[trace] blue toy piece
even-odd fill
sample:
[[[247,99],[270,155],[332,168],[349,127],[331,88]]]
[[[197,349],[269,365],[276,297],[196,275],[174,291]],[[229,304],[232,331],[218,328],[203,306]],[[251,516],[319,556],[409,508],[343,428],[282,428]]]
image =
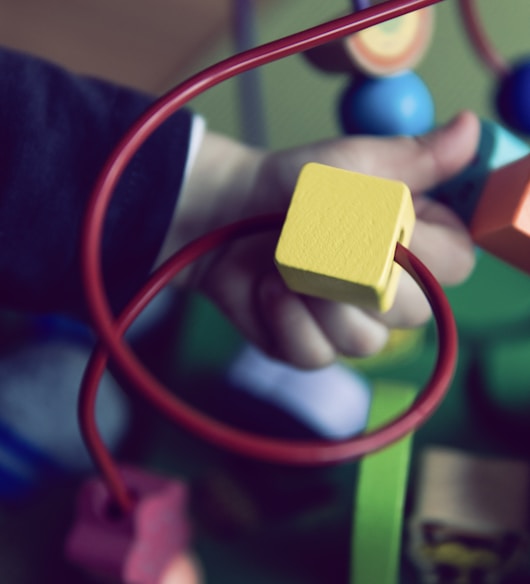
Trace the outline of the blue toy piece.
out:
[[[273,359],[248,344],[231,365],[228,372],[228,380],[231,387],[254,397],[258,402],[272,404],[291,415],[304,426],[320,437],[330,440],[341,440],[354,436],[365,429],[371,400],[370,384],[362,375],[340,364],[336,364],[314,371],[302,371]]]
[[[354,80],[343,94],[340,103],[340,119],[343,132],[347,134],[398,135],[417,135],[427,132],[432,128],[434,121],[434,104],[430,93],[427,87],[418,75],[410,71],[405,71],[398,74],[385,77],[371,78],[366,77],[360,80]]]
[[[481,124],[481,134],[478,149],[474,160],[460,174],[441,185],[429,193],[430,197],[452,209],[466,225],[470,224],[476,206],[479,200],[489,174],[495,170],[525,156],[530,153],[530,147],[523,141],[496,123],[483,120]]]
[[[0,356],[0,480],[0,498],[10,498],[24,495],[47,480],[73,473],[85,472],[93,467],[80,433],[76,417],[78,388],[91,351],[90,347],[63,340],[48,340],[29,343]],[[97,403],[96,414],[102,437],[111,450],[115,450],[124,436],[129,425],[130,411],[125,398],[110,374],[105,374]]]
[[[515,131],[527,134],[530,134],[530,60],[525,60],[515,65],[507,75],[501,79],[498,91],[496,97],[496,104],[499,115],[505,124]]]
[[[0,453],[0,500],[23,496],[40,487],[47,481],[94,469],[81,435],[77,420],[77,402],[81,380],[95,341],[94,333],[87,325],[65,316],[53,314],[29,316],[0,312]],[[104,442],[112,451],[116,451],[129,429],[131,414],[130,407],[117,381],[107,372],[101,381],[96,410],[98,425]],[[127,339],[133,346],[137,346],[165,326],[176,298],[175,292],[167,288],[149,307],[126,333]]]

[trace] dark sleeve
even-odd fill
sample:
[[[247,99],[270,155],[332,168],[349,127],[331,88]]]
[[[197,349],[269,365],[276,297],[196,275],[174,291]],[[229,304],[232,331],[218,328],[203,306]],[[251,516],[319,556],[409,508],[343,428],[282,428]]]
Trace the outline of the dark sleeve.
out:
[[[84,317],[86,309],[79,268],[80,227],[88,197],[108,156],[129,127],[151,103],[151,97],[135,91],[96,80],[70,74],[60,68],[25,55],[0,49],[0,303],[3,307],[26,310],[64,312]],[[143,282],[151,269],[169,225],[181,184],[187,156],[191,121],[190,112],[180,110],[152,135],[132,160],[117,187],[109,210],[103,243],[104,272],[107,289],[113,308],[118,311]]]

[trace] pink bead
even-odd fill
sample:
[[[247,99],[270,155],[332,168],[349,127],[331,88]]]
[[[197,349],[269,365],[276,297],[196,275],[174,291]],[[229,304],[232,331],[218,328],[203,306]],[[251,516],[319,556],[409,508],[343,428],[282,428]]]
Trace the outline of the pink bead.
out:
[[[78,501],[76,521],[67,541],[66,554],[69,559],[90,571],[116,580],[125,584],[159,584],[163,575],[172,561],[186,550],[190,536],[190,527],[186,514],[188,494],[186,486],[181,482],[146,473],[140,470],[127,467],[121,469],[126,485],[137,501],[130,515],[122,515],[115,509],[106,484],[99,478],[90,479],[82,488]]]

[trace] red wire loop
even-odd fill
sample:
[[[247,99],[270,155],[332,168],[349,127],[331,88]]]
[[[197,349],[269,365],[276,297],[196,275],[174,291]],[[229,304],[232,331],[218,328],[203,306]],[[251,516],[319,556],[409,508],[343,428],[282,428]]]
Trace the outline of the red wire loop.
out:
[[[284,217],[275,215],[252,218],[214,231],[190,244],[161,266],[123,312],[114,326],[119,343],[113,346],[113,356],[136,390],[140,392],[166,416],[207,440],[238,453],[267,461],[297,465],[322,465],[351,460],[384,447],[416,429],[430,417],[443,398],[449,386],[455,366],[457,353],[457,336],[455,322],[448,302],[439,284],[425,266],[409,251],[398,243],[394,259],[418,282],[432,307],[438,329],[439,343],[438,357],[432,376],[420,396],[408,410],[386,425],[372,432],[343,441],[312,441],[292,442],[266,438],[232,428],[200,413],[180,400],[161,384],[139,363],[123,341],[123,334],[150,301],[183,269],[197,259],[221,245],[265,229],[280,229]],[[84,379],[80,403],[80,418],[82,431],[90,450],[102,473],[106,478],[120,504],[126,509],[130,509],[131,503],[125,487],[117,473],[115,466],[100,437],[95,423],[94,408],[98,385],[107,363],[108,353],[103,344],[99,344],[92,357]]]
[[[479,57],[483,62],[493,73],[499,77],[503,77],[511,70],[505,59],[497,52],[488,38],[478,16],[478,11],[475,0],[459,0],[460,14],[469,39]]]
[[[101,265],[101,241],[106,214],[116,184],[133,156],[149,136],[170,116],[192,99],[215,85],[251,69],[357,32],[385,21],[437,3],[442,0],[390,0],[380,4],[238,54],[199,73],[175,88],[155,102],[129,129],[105,164],[90,198],[83,225],[81,245],[82,274],[88,306],[100,343],[91,360],[85,377],[80,405],[81,427],[95,461],[123,509],[130,509],[132,504],[118,471],[98,434],[93,417],[93,408],[98,382],[109,355],[135,388],[176,421],[207,438],[234,450],[265,459],[295,463],[323,463],[348,459],[365,454],[397,439],[414,429],[434,411],[448,386],[456,358],[456,329],[449,307],[436,281],[418,260],[399,245],[395,257],[417,280],[427,295],[437,319],[440,341],[439,359],[429,384],[410,410],[383,428],[349,442],[331,444],[285,444],[245,434],[226,427],[180,403],[144,369],[122,339],[123,333],[157,292],[177,273],[180,264],[186,264],[201,256],[203,246],[213,248],[231,238],[266,227],[270,228],[270,219],[253,220],[218,230],[177,254],[175,258],[158,270],[116,322],[113,316],[105,294]]]

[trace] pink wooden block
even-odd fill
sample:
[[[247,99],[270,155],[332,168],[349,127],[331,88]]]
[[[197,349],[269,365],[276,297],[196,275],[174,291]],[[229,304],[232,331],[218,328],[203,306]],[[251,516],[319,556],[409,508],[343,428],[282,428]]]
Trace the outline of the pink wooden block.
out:
[[[97,477],[86,482],[80,493],[75,524],[66,543],[66,554],[69,559],[90,571],[126,584],[159,584],[171,561],[186,551],[190,536],[190,527],[186,514],[188,494],[186,486],[182,483],[128,467],[123,467],[122,475],[130,491],[137,500],[132,513],[124,516],[114,510],[112,499],[105,483]]]

